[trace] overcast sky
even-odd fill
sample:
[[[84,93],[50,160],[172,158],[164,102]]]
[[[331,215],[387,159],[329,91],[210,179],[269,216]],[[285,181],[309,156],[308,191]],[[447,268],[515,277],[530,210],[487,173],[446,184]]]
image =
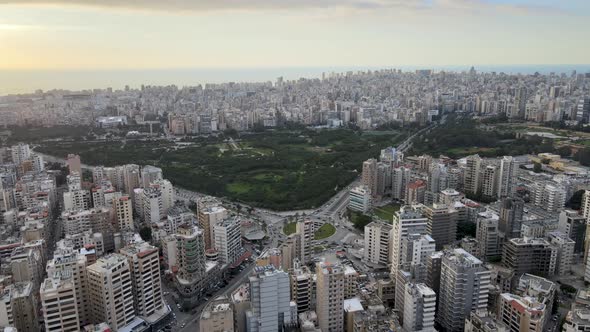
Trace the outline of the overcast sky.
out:
[[[586,64],[590,62],[590,0],[287,0],[145,0],[0,0],[0,69],[102,69],[274,67],[338,66],[493,65],[526,64]]]

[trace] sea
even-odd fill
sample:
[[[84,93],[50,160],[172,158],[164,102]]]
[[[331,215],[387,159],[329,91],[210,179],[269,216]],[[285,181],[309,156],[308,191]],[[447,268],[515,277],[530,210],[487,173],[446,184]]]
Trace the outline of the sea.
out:
[[[189,68],[183,69],[91,70],[0,70],[0,96],[12,94],[30,93],[40,89],[45,91],[55,89],[60,89],[76,91],[99,88],[123,89],[126,85],[132,88],[138,88],[142,85],[160,85],[193,86],[209,83],[240,82],[260,82],[275,81],[279,77],[289,80],[303,78],[320,78],[323,73],[388,69],[400,69],[404,71],[412,71],[418,69],[432,69],[436,71],[465,71],[470,69],[471,65],[464,66],[397,66],[363,67],[358,66],[342,67],[284,67],[262,68]],[[478,72],[492,72],[512,74],[532,74],[536,72],[547,74],[553,72],[571,74],[574,70],[578,73],[590,73],[590,64],[581,65],[486,65],[473,65]]]

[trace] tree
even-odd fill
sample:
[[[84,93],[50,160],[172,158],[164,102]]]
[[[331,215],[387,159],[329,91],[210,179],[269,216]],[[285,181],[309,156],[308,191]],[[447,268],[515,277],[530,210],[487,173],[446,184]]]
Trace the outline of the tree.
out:
[[[240,214],[242,207],[239,203],[237,205],[236,203],[236,208],[238,215]]]
[[[541,163],[535,162],[533,167],[533,171],[536,173],[538,173],[542,172],[542,165],[540,164]]]
[[[582,200],[585,190],[577,190],[572,196],[565,206],[572,209],[577,210],[581,209]]]
[[[150,227],[146,226],[145,226],[140,229],[139,234],[143,241],[150,242],[152,238],[152,231]]]
[[[558,154],[562,157],[570,157],[571,155],[571,148],[568,146],[562,146],[557,149],[556,152]]]

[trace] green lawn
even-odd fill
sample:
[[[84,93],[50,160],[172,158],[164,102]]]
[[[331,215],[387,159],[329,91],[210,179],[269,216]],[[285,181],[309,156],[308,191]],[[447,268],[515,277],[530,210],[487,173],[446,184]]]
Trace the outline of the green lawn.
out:
[[[373,214],[379,218],[387,221],[391,223],[393,221],[393,217],[396,212],[400,209],[400,205],[398,204],[390,204],[381,207],[377,207],[373,209]]]
[[[259,133],[243,134],[235,138],[236,144],[244,148],[239,150],[227,149],[226,137],[222,134],[218,136],[186,138],[181,146],[167,140],[134,140],[101,142],[78,140],[66,140],[58,142],[41,142],[36,151],[63,158],[71,152],[80,155],[82,162],[88,165],[116,166],[131,163],[161,167],[165,177],[177,186],[215,196],[223,197],[254,206],[277,210],[310,209],[321,205],[357,177],[364,161],[378,156],[381,149],[398,144],[411,130],[392,131],[371,135],[348,129],[324,130],[301,129],[297,130],[276,130]],[[220,153],[220,146],[227,150]]]
[[[283,228],[283,233],[288,236],[296,232],[296,222],[289,222],[291,223],[286,223]]]
[[[336,228],[331,224],[327,223],[323,225],[315,232],[314,237],[315,240],[319,240],[327,238],[331,236],[336,232]]]

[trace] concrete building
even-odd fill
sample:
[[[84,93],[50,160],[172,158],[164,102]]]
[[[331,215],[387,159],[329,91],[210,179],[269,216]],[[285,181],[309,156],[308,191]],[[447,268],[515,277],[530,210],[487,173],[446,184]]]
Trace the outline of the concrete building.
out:
[[[486,309],[490,284],[490,273],[485,267],[482,261],[469,254],[462,249],[446,250],[442,257],[438,311],[436,319],[440,326],[448,331],[463,331],[465,323],[465,318],[469,317],[470,311]]]
[[[559,232],[552,232],[548,234],[548,239],[551,244],[557,248],[557,254],[556,267],[555,274],[561,276],[568,275],[571,271],[571,266],[574,265],[574,254],[575,242],[569,238],[563,233]]]
[[[582,308],[574,309],[568,312],[562,331],[565,332],[581,332],[579,331],[585,332],[590,331],[590,309]]]
[[[230,301],[225,297],[219,297],[213,301],[202,311],[199,322],[199,332],[234,332],[234,313]]]
[[[232,264],[243,254],[244,250],[242,246],[241,235],[241,221],[239,217],[229,217],[214,226],[214,247],[218,252],[219,261],[223,264]]]
[[[31,153],[30,148],[28,144],[20,143],[19,144],[11,146],[11,152],[12,162],[17,166],[24,162],[26,160],[30,159],[31,155]]]
[[[510,156],[504,156],[501,161],[500,165],[499,182],[498,180],[499,187],[497,191],[498,195],[498,198],[510,197],[512,194],[517,174],[518,168],[518,163],[514,157]]]
[[[97,262],[87,267],[88,283],[88,292],[90,303],[92,321],[97,322],[105,322],[113,329],[118,330],[133,322],[135,317],[133,287],[132,282],[131,273],[127,258],[123,255],[117,254],[112,254],[99,258]]]
[[[354,211],[357,211],[362,213],[366,213],[372,208],[371,201],[371,194],[367,186],[361,185],[363,186],[357,186],[351,189],[349,193],[349,199],[348,208]]]
[[[214,247],[214,225],[228,217],[228,213],[227,210],[221,206],[217,205],[219,202],[211,203],[205,203],[203,202],[198,210],[198,220],[199,226],[204,232],[205,248],[210,249]]]
[[[481,165],[482,159],[477,155],[471,155],[466,158],[466,166],[464,174],[464,191],[467,195],[471,195],[476,196],[480,193],[480,175]]]
[[[313,221],[309,219],[305,219],[305,220],[297,222],[296,227],[296,234],[298,235],[299,239],[298,243],[300,247],[299,253],[299,257],[302,264],[310,263],[313,249],[312,241],[314,240],[315,226]]]
[[[60,242],[54,253],[53,259],[47,262],[47,270],[48,280],[45,281],[45,289],[47,298],[70,298],[70,286],[72,286],[75,300],[77,326],[81,327],[91,322],[90,311],[90,304],[89,300],[87,274],[86,270],[87,266],[87,257],[70,247],[65,242]],[[65,314],[73,308],[68,304],[59,308]],[[48,300],[47,304],[51,306],[55,305]],[[51,312],[50,308],[46,309]],[[58,327],[53,326],[54,329]]]
[[[435,241],[437,250],[441,250],[445,246],[456,241],[457,227],[457,220],[458,216],[456,211],[443,204],[435,204],[432,206],[428,206],[424,208],[424,215],[428,220],[427,227],[427,231]]]
[[[125,195],[115,199],[114,202],[114,207],[117,221],[118,229],[121,231],[133,231],[135,227],[133,221],[133,213],[132,202],[129,196]]]
[[[86,210],[91,208],[91,195],[90,191],[86,190],[75,190],[73,191],[64,192],[63,196],[64,206],[64,211],[73,211]]]
[[[364,227],[364,260],[374,264],[380,264],[385,266],[389,263],[390,255],[389,251],[392,234],[392,226],[391,224],[378,221],[374,221]]]
[[[3,317],[0,316],[0,324],[15,327],[18,331],[31,332],[35,332],[40,331],[37,315],[37,301],[32,283],[28,282],[10,284],[2,290],[0,301],[0,312],[7,314]]]
[[[403,311],[403,331],[408,332],[420,331],[427,332],[434,332],[435,311],[436,301],[436,296],[435,292],[423,283],[415,284],[411,283],[406,285],[405,290],[405,295]]]
[[[314,280],[313,275],[307,266],[294,267],[290,273],[291,283],[291,294],[292,300],[296,302],[297,306],[297,313],[300,314],[304,312],[310,311],[315,303],[314,294]]]
[[[466,319],[464,332],[509,332],[508,327],[501,322],[497,320],[494,316],[489,315],[487,311],[481,310],[479,311],[472,311]]]
[[[502,254],[501,239],[498,227],[499,217],[493,213],[484,213],[477,217],[476,239],[478,242],[479,251],[477,256],[481,258],[482,260],[487,261],[494,259],[500,258]]]
[[[142,201],[143,221],[148,224],[151,224],[159,222],[161,218],[165,216],[162,195],[162,191],[157,187],[151,187],[143,189],[143,195],[141,199]]]
[[[46,278],[40,289],[40,297],[44,319],[45,331],[50,332],[56,332],[60,331],[67,332],[71,332],[80,331],[81,327],[80,311],[78,305],[79,299],[76,295],[76,287],[74,278],[71,270],[62,270],[54,273]]]
[[[285,272],[275,269],[271,266],[265,267],[256,267],[254,276],[249,276],[250,289],[251,310],[246,312],[246,332],[268,332],[283,331],[285,327],[288,327],[296,324],[297,310],[295,304],[291,305],[290,294],[289,275]]]
[[[514,271],[515,277],[519,277],[525,273],[529,273],[541,276],[549,277],[554,275],[557,267],[557,260],[558,250],[546,240],[541,238],[514,238],[505,243],[503,249],[502,261],[504,265]]]
[[[573,210],[567,210],[567,209],[560,212],[559,216],[558,227],[558,231],[564,233],[568,238],[572,239],[575,243],[574,249],[574,253],[577,254],[584,253],[586,238],[587,225],[584,216],[577,211]]]
[[[484,199],[491,200],[496,200],[498,193],[498,183],[499,171],[497,167],[493,165],[487,165],[483,170],[481,176],[481,194]]]
[[[319,326],[322,331],[329,332],[339,332],[344,330],[343,313],[344,291],[344,269],[339,265],[334,265],[320,261],[316,266],[317,283],[316,281],[317,297],[316,310],[318,317]]]
[[[127,258],[131,273],[131,278],[133,289],[135,313],[139,316],[148,317],[156,313],[164,307],[162,289],[160,275],[160,270],[158,248],[150,245],[146,241],[129,245],[120,250],[120,253]]]
[[[392,231],[392,237],[390,250],[391,260],[391,267],[390,274],[392,281],[397,278],[399,268],[402,262],[401,253],[402,239],[406,238],[409,234],[427,234],[428,219],[423,214],[422,210],[423,206],[402,206],[398,212],[394,216]]]
[[[82,176],[82,172],[80,156],[78,155],[73,154],[69,154],[66,158],[66,164],[68,168],[69,172],[69,174],[77,174],[81,176]]]
[[[510,239],[519,236],[523,217],[524,209],[524,201],[521,199],[506,198],[502,200],[501,205],[499,219],[499,231],[503,233],[506,239]]]
[[[363,163],[361,179],[361,183],[367,188],[373,197],[377,196],[377,159],[369,159]]]

